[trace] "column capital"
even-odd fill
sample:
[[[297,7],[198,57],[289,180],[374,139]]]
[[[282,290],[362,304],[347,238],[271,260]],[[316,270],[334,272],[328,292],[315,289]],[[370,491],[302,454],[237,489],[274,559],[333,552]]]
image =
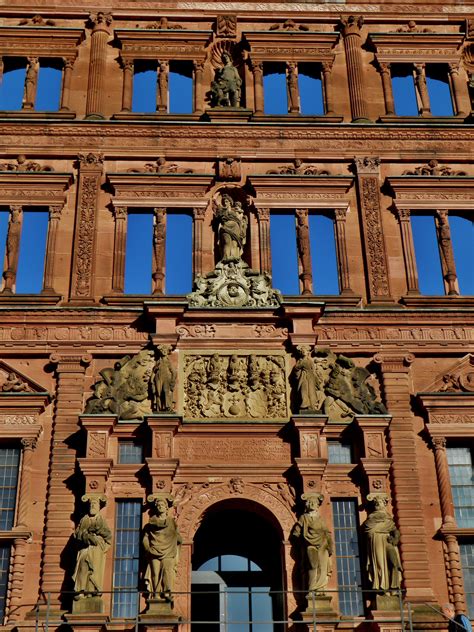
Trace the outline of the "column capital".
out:
[[[195,220],[204,220],[207,212],[207,207],[194,207],[193,210],[193,216]]]
[[[366,175],[370,174],[377,175],[379,174],[381,159],[378,157],[354,157],[354,164],[358,175]]]
[[[78,154],[77,158],[81,169],[85,167],[88,168],[95,168],[93,167],[100,168],[102,171],[102,166],[104,161],[104,157],[102,153],[96,153],[90,152],[86,154]]]
[[[347,218],[347,214],[348,210],[347,207],[345,208],[335,208],[334,211],[334,217],[336,222],[345,222]]]
[[[133,59],[125,58],[122,56],[120,58],[120,62],[123,70],[132,71],[133,71],[134,67],[134,61]]]
[[[397,206],[395,206],[395,209],[397,217],[400,222],[405,221],[409,221],[411,216],[411,210],[406,208],[400,208]]]
[[[398,355],[392,354],[384,354],[380,353],[375,355],[373,359],[375,363],[380,364],[383,371],[398,372],[407,373],[411,364],[412,364],[415,359],[415,355],[411,353],[403,353],[403,352]]]
[[[446,448],[447,441],[445,436],[436,435],[431,437],[431,440],[432,446],[435,451],[440,450],[444,451]]]
[[[60,219],[64,205],[50,205],[49,208],[49,216],[50,220],[53,220]]]
[[[357,16],[351,15],[341,17],[340,21],[340,25],[343,37],[346,37],[350,35],[355,35],[360,36],[360,31],[364,23],[364,19],[363,16]]]
[[[83,370],[91,363],[93,358],[91,354],[65,354],[55,353],[50,355],[49,360],[51,364],[56,365],[57,372],[76,372],[79,370]]]
[[[37,445],[38,439],[38,437],[28,437],[26,438],[22,438],[21,440],[21,444],[24,451],[34,451]]]
[[[113,213],[115,217],[115,219],[126,219],[128,214],[128,207],[126,206],[113,206]]]
[[[100,31],[104,31],[110,34],[109,28],[112,23],[113,19],[112,13],[108,12],[99,11],[96,13],[91,13],[89,16],[89,25],[93,33]]]

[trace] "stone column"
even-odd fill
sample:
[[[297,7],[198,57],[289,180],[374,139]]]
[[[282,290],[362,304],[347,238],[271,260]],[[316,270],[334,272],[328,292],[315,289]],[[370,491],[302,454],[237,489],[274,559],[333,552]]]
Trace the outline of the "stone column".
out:
[[[394,302],[390,292],[389,277],[389,272],[382,221],[382,215],[380,201],[380,176],[379,171],[380,159],[376,157],[355,158],[355,164],[357,175],[357,185],[359,201],[359,209],[363,231],[364,241],[364,251],[368,284],[368,299],[370,303],[381,303]]]
[[[86,107],[86,118],[104,118],[103,105],[103,88],[106,77],[107,44],[110,34],[110,26],[112,22],[112,14],[99,11],[98,13],[90,16],[90,21],[92,25],[90,56],[88,84]]]
[[[193,276],[200,275],[203,273],[203,228],[206,211],[206,207],[197,207],[193,209]]]
[[[309,234],[308,209],[296,209],[297,227],[297,241],[302,271],[300,278],[301,278],[303,287],[302,294],[307,295],[313,294],[313,283],[312,266]]]
[[[165,257],[166,235],[166,208],[154,208],[153,251],[153,271],[152,275],[153,283],[153,295],[164,295],[165,287]]]
[[[369,120],[368,115],[364,77],[362,54],[361,48],[362,40],[360,31],[363,24],[363,17],[350,16],[341,19],[342,30],[346,59],[349,92],[351,104],[352,118],[352,122],[366,122]]]
[[[60,111],[69,111],[70,109],[69,105],[70,101],[71,87],[72,70],[74,65],[75,59],[73,58],[63,58],[63,77],[61,99],[61,104]]]
[[[156,108],[157,112],[164,113],[168,112],[168,93],[169,71],[169,61],[162,61],[158,62],[157,75],[157,103]]]
[[[429,96],[426,81],[425,68],[425,64],[415,64],[415,81],[420,97],[421,103],[421,107],[420,111],[421,115],[431,115]]]
[[[382,80],[382,84],[384,96],[386,115],[395,115],[395,109],[393,96],[391,76],[389,63],[379,62],[378,65]]]
[[[254,106],[256,115],[262,115],[264,112],[264,103],[263,80],[263,62],[252,62],[251,68],[253,73],[254,83]]]
[[[74,235],[71,300],[79,302],[94,302],[94,281],[96,238],[97,209],[103,170],[103,155],[90,153],[86,155],[78,155],[79,169],[78,188],[76,208],[76,222]]]
[[[288,109],[289,113],[299,113],[300,108],[299,103],[299,97],[298,74],[297,63],[293,62],[286,62],[287,78],[288,104]]]
[[[112,292],[119,294],[124,293],[125,268],[126,246],[127,219],[128,215],[128,208],[124,206],[114,206],[113,210],[115,219],[114,242]]]
[[[271,274],[272,269],[271,260],[270,229],[270,209],[258,207],[256,210],[256,214],[259,228],[259,240],[260,262],[260,273],[267,273]]]
[[[439,246],[441,255],[443,274],[448,287],[448,295],[458,295],[459,293],[457,287],[457,276],[454,255],[453,251],[447,210],[436,210],[436,218]]]
[[[83,411],[83,395],[85,387],[85,368],[92,360],[90,355],[54,354],[50,357],[50,361],[56,368],[57,387],[56,392],[56,402],[51,442],[50,471],[47,489],[45,518],[44,541],[42,556],[40,583],[40,590],[46,593],[51,592],[51,602],[54,608],[60,608],[59,594],[64,582],[64,570],[62,566],[62,554],[74,529],[71,517],[75,510],[75,497],[71,490],[71,482],[76,472],[76,449],[69,444],[70,437],[79,430],[78,417]],[[73,568],[68,568],[67,572],[72,574]]]
[[[196,114],[201,114],[204,110],[204,89],[203,80],[204,62],[200,61],[193,61],[194,75],[194,110]]]
[[[424,514],[420,507],[420,499],[422,495],[418,453],[421,448],[421,441],[418,437],[411,408],[410,366],[415,359],[413,355],[401,352],[391,354],[377,354],[374,358],[375,362],[381,366],[384,396],[387,408],[392,417],[388,430],[389,453],[392,459],[392,481],[394,501],[399,529],[401,534],[400,549],[407,600],[421,605],[427,602],[434,602],[428,551],[426,544],[428,540],[424,522]]]
[[[337,256],[339,275],[340,291],[341,295],[351,295],[354,293],[350,285],[350,279],[348,257],[347,251],[346,228],[347,208],[336,208],[334,212],[336,244]]]
[[[410,218],[410,210],[403,208],[401,209],[397,207],[396,210],[400,226],[403,252],[406,273],[407,285],[407,294],[419,294],[419,289],[416,263],[414,247],[412,230]]]
[[[443,436],[433,436],[432,443],[435,459],[436,470],[439,488],[441,509],[442,513],[443,525],[452,525],[455,523],[454,512],[454,508],[449,473],[449,469],[446,452],[446,438]]]
[[[49,220],[47,240],[44,278],[42,294],[53,294],[55,293],[53,288],[55,276],[54,269],[54,260],[56,253],[56,245],[58,228],[63,206],[61,205],[53,205],[49,207]]]
[[[468,115],[463,109],[463,102],[468,103],[469,97],[466,86],[466,81],[461,78],[460,74],[461,68],[459,63],[449,63],[449,73],[451,80],[452,89],[455,111],[456,115],[462,117]]]
[[[133,59],[126,59],[122,58],[123,76],[122,104],[122,112],[132,112],[133,89],[133,85],[134,63]]]
[[[6,244],[6,264],[3,272],[4,282],[4,287],[1,293],[9,294],[13,294],[13,289],[16,279],[21,234],[23,213],[23,207],[15,204],[10,207],[10,216],[9,220]]]
[[[322,62],[323,87],[325,103],[325,114],[330,115],[334,115],[334,93],[332,84],[331,80],[331,76],[333,65],[333,60]]]
[[[34,109],[36,96],[39,67],[39,61],[37,57],[27,57],[28,62],[26,71],[24,91],[22,109]]]

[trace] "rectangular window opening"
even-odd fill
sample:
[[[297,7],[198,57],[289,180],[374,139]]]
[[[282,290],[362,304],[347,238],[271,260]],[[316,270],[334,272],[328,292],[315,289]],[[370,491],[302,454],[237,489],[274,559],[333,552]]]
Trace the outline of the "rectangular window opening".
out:
[[[435,116],[452,116],[455,114],[453,104],[447,64],[426,64],[426,80],[430,104],[431,113]]]
[[[413,72],[413,64],[391,64],[392,89],[395,108],[395,113],[399,116],[419,116],[419,110]]]
[[[165,267],[165,293],[168,295],[180,295],[190,293],[192,286],[193,220],[192,215],[190,211],[170,211],[167,213],[166,228]]]
[[[112,616],[116,618],[136,618],[138,605],[139,556],[141,537],[141,514],[142,500],[117,500],[116,505],[116,519],[113,588],[113,595]]]
[[[5,57],[3,63],[4,63],[3,74],[0,81],[0,110],[22,110],[22,105],[24,92],[26,73],[27,61],[25,58]]]
[[[19,471],[20,463],[20,448],[12,446],[5,446],[0,448],[0,531],[8,531],[12,529],[14,525]]]
[[[11,551],[11,545],[6,543],[4,544],[0,544],[0,622],[3,622],[5,615],[7,593]]]
[[[127,230],[125,264],[125,294],[151,294],[152,286],[153,235],[153,222],[154,218],[152,210],[147,209],[129,210],[127,221]]]
[[[264,113],[272,115],[288,115],[287,79],[286,81],[286,66],[284,62],[265,62],[263,65],[263,78],[264,100]]]
[[[328,440],[327,444],[328,452],[328,462],[332,464],[349,464],[353,463],[352,445],[341,441],[333,440]]]
[[[462,446],[448,446],[447,451],[447,455],[451,484],[455,516],[458,527],[465,528],[470,528],[474,523],[474,476],[472,452],[470,447]]]
[[[279,212],[270,214],[270,234],[271,250],[272,272],[272,283],[273,287],[280,290],[282,294],[291,295],[295,295],[300,293],[299,273],[297,249],[295,216],[294,212]]]
[[[143,444],[137,441],[131,440],[119,440],[118,445],[118,464],[139,464],[144,462],[144,448]]]
[[[461,214],[449,212],[448,221],[449,221],[452,245],[460,294],[474,296],[474,267],[472,255],[474,251],[474,219]]]
[[[156,113],[157,107],[157,62],[141,60],[134,60],[134,73],[132,103],[132,111],[139,113]]]
[[[444,295],[445,293],[438,240],[435,222],[433,215],[423,215],[411,214],[411,223],[417,268],[419,287],[420,293],[424,295]]]
[[[309,222],[310,248],[312,263],[313,285],[313,293],[321,295],[339,295],[340,292],[336,246],[334,220],[330,215],[309,213]]]
[[[459,545],[460,550],[461,564],[463,572],[464,585],[466,598],[466,603],[468,611],[468,615],[470,619],[474,619],[474,543],[462,542]]]
[[[0,267],[3,272],[5,268],[6,246],[6,241],[7,237],[10,214],[9,209],[0,206]]]
[[[43,288],[43,282],[46,253],[47,238],[49,223],[49,211],[38,208],[33,210],[25,209],[23,213],[21,234],[16,282],[16,294],[39,294]]]
[[[300,101],[300,112],[305,115],[312,116],[320,116],[325,114],[324,107],[323,89],[321,67],[319,63],[303,63],[298,63],[298,82]]]
[[[169,112],[179,114],[189,114],[193,112],[193,65],[191,61],[171,61],[169,65]]]
[[[40,62],[38,78],[35,105],[35,109],[41,111],[58,111],[60,108],[62,80],[62,68],[63,64],[61,60],[40,58]]]

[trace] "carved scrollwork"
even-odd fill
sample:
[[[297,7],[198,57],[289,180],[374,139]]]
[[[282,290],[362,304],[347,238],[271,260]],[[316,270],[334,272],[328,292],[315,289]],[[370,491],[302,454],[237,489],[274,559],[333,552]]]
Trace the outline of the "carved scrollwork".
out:
[[[450,167],[446,165],[440,165],[438,160],[432,159],[425,164],[417,167],[412,170],[405,170],[402,175],[423,176],[465,176],[468,174],[464,171],[455,171]]]

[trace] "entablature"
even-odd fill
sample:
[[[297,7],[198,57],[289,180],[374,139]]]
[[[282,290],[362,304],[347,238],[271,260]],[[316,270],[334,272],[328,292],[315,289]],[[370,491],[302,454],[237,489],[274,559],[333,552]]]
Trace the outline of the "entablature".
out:
[[[76,48],[85,38],[85,28],[41,26],[0,26],[0,56],[20,56],[29,57],[33,56],[56,57],[73,60],[77,53]]]
[[[200,30],[148,29],[137,28],[133,29],[114,29],[115,37],[119,40],[122,46],[121,56],[124,60],[145,59],[162,61],[171,60],[204,60],[206,47],[212,36],[212,31]]]
[[[341,35],[337,32],[293,31],[273,31],[245,31],[242,35],[249,45],[251,52],[252,61],[256,62],[269,61],[285,61],[300,62],[309,61],[313,62],[317,61],[321,62],[326,61],[332,62],[334,58],[333,48],[338,42]]]
[[[73,175],[70,173],[62,173],[46,171],[36,171],[34,172],[0,172],[0,204],[8,205],[21,203],[31,205],[47,205],[63,207],[65,202],[65,192],[73,181]]]
[[[391,176],[386,179],[395,194],[395,204],[398,209],[406,209],[410,210],[432,208],[465,209],[474,207],[474,177],[464,176],[407,176]]]
[[[374,47],[377,61],[387,63],[441,63],[455,63],[460,61],[460,54],[459,49],[465,36],[460,33],[402,33],[398,32],[392,33],[369,33],[368,40]]]
[[[348,192],[354,181],[353,176],[343,176],[309,175],[303,176],[274,174],[276,175],[251,175],[249,179],[256,192],[256,201],[257,207],[261,201],[270,208],[286,208],[290,206],[302,206],[306,208],[340,208],[347,209],[349,205]]]

